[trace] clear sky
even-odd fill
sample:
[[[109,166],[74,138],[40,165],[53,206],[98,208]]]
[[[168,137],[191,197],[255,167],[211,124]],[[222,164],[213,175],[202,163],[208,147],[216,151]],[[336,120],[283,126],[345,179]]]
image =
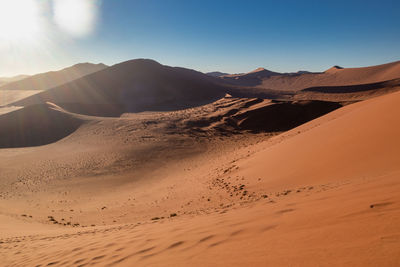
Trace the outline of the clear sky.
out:
[[[80,62],[104,63],[109,65],[135,58],[151,58],[167,65],[187,67],[206,72],[216,70],[233,73],[247,72],[260,66],[276,71],[288,72],[301,70],[320,71],[335,65],[350,67],[373,65],[400,60],[400,0],[393,0],[301,1],[274,1],[162,0],[0,0],[0,77],[25,73],[29,74],[58,69]]]

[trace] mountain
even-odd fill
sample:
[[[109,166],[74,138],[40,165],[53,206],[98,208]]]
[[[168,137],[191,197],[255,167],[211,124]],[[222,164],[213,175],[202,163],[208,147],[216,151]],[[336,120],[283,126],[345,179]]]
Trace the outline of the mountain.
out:
[[[14,105],[23,106],[51,102],[73,112],[91,115],[112,116],[117,116],[124,112],[136,112],[150,110],[172,110],[201,105],[225,96],[226,87],[218,79],[196,71],[182,68],[165,66],[155,61],[146,59],[137,59],[118,64],[49,90],[35,95],[14,103]]]
[[[64,69],[57,71],[52,71],[44,73],[33,75],[21,80],[16,81],[0,86],[0,90],[46,90],[66,83],[82,77],[89,74],[105,69],[107,66],[101,63],[100,64],[84,63],[80,63]]]

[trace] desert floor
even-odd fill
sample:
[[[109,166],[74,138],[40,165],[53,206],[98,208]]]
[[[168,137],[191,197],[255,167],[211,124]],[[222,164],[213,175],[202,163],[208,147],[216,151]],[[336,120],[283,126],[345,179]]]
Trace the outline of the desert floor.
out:
[[[0,266],[235,266],[246,264],[252,266],[400,266],[400,119],[400,93],[396,92],[348,105],[288,131],[255,131],[249,128],[248,118],[257,119],[258,110],[264,110],[274,103],[268,100],[242,99],[228,96],[209,105],[178,111],[125,114],[119,118],[109,118],[86,116],[70,113],[54,105],[47,107],[46,112],[64,119],[66,123],[79,122],[72,132],[56,142],[40,146],[23,147],[16,141],[13,147],[0,149]]]

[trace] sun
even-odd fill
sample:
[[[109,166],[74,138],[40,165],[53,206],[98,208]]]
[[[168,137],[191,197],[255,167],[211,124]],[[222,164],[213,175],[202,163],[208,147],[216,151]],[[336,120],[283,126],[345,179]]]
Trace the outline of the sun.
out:
[[[53,2],[54,20],[60,29],[75,37],[82,37],[86,36],[92,32],[94,28],[96,20],[97,15],[98,1],[94,0],[54,0]]]
[[[0,0],[0,41],[11,42],[23,42],[35,39],[38,35],[40,31],[40,12],[38,3],[34,0]]]

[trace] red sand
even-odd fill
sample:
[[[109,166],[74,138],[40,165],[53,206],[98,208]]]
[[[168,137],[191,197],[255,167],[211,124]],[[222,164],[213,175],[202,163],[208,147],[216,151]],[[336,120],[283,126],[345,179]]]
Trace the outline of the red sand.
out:
[[[87,265],[108,266],[259,266],[396,266],[400,265],[400,104],[400,91],[345,106],[286,132],[262,131],[254,135],[239,127],[249,118],[263,120],[269,116],[256,116],[260,110],[269,114],[271,107],[280,106],[272,101],[226,97],[210,104],[177,111],[124,114],[119,118],[92,117],[73,114],[53,105],[38,108],[28,116],[42,113],[45,118],[56,117],[64,122],[77,121],[79,125],[56,142],[44,146],[0,149],[0,258],[3,266],[83,266]],[[24,117],[32,106],[4,115],[0,119]],[[274,116],[264,122],[279,121]]]

